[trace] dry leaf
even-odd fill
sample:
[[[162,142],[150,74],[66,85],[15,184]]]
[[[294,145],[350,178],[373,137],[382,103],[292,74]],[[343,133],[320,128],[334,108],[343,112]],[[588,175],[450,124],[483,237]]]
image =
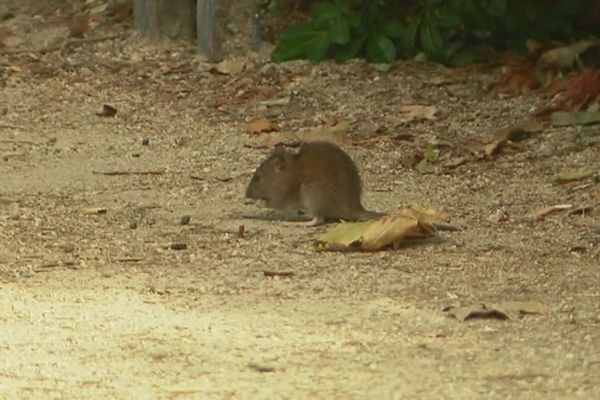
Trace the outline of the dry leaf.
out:
[[[132,4],[128,1],[120,1],[115,2],[107,3],[107,7],[106,11],[107,15],[113,17],[117,21],[124,21],[129,18],[132,13]]]
[[[536,212],[525,217],[525,219],[532,220],[538,220],[542,219],[546,216],[557,211],[567,210],[573,208],[573,205],[567,204],[564,204],[560,205],[556,205],[545,207],[542,209]]]
[[[535,301],[509,301],[500,303],[487,305],[483,303],[469,306],[457,307],[450,307],[444,310],[450,315],[462,321],[475,318],[494,319],[514,319],[529,314],[541,314],[545,312],[546,308],[542,303]]]
[[[373,251],[391,247],[397,249],[405,239],[421,239],[435,236],[436,230],[433,224],[445,218],[447,214],[442,210],[431,210],[416,205],[401,209],[387,216],[373,220],[358,222],[343,222],[320,237],[316,247],[320,250],[354,250]]]
[[[565,91],[574,84],[574,83],[578,78],[578,74],[572,72],[558,79],[553,80],[545,87],[543,91],[545,96],[552,98],[558,94]]]
[[[105,13],[109,5],[105,2],[98,4],[95,2],[88,4],[92,7],[86,7],[90,16],[97,16]]]
[[[573,68],[581,53],[582,53],[592,46],[598,46],[597,43],[590,41],[581,41],[568,46],[559,47],[548,51],[541,55],[540,60],[545,65],[558,68]]]
[[[289,96],[285,96],[285,97],[274,99],[264,100],[260,102],[260,104],[268,107],[279,106],[284,106],[289,104],[291,99],[291,97]]]
[[[596,70],[589,69],[582,72],[578,79],[574,82],[572,86],[567,89],[565,93],[567,105],[568,103],[572,107],[577,107],[573,110],[579,110],[583,106],[596,99],[600,94],[600,76]]]
[[[77,20],[72,23],[69,27],[69,36],[77,38],[81,38],[89,26],[89,17],[85,17]]]
[[[535,112],[535,116],[544,116],[550,114],[551,112],[560,110],[567,111],[579,111],[585,106],[600,98],[600,75],[596,69],[587,69],[578,76],[565,91],[554,98],[550,104],[541,108]]]
[[[557,183],[562,184],[570,182],[575,181],[586,179],[592,177],[596,172],[600,172],[590,167],[586,167],[578,169],[561,173],[555,177],[554,180]]]
[[[406,105],[399,108],[404,115],[403,122],[409,122],[415,120],[424,119],[431,120],[435,120],[435,113],[437,112],[437,108],[435,106],[417,105]]]
[[[224,75],[236,75],[244,71],[246,67],[246,61],[238,59],[228,59],[230,60],[225,60],[217,64],[212,68],[211,67],[210,72],[223,74]]]
[[[529,68],[521,68],[508,71],[501,76],[498,85],[503,92],[518,93],[524,93],[539,88],[541,85],[534,71]]]
[[[482,149],[484,155],[488,157],[496,154],[510,142],[515,142],[524,140],[530,137],[532,133],[538,133],[544,129],[544,125],[536,121],[530,120],[532,121],[523,121],[497,130],[492,133],[493,137],[492,141],[484,145]]]
[[[257,119],[251,122],[246,125],[246,132],[249,134],[254,135],[267,132],[272,132],[278,130],[278,125],[266,119],[262,118],[261,119]]]

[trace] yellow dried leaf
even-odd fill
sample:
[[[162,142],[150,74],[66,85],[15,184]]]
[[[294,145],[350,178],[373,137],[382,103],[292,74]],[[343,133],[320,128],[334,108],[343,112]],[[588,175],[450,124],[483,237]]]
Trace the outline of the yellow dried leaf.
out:
[[[433,222],[442,220],[446,215],[443,210],[432,210],[417,205],[401,209],[387,216],[373,220],[358,222],[343,222],[319,238],[320,248],[328,250],[351,250],[375,251],[391,246],[396,250],[405,239],[421,239],[434,236],[436,231]]]

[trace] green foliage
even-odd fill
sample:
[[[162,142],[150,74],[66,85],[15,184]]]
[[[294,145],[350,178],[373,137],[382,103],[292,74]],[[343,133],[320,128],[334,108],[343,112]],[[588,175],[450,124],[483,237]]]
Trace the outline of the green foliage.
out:
[[[398,58],[419,58],[452,65],[460,65],[472,62],[475,58],[474,46],[491,46],[524,50],[527,39],[540,41],[568,39],[585,33],[578,30],[576,23],[584,13],[591,9],[595,0],[417,0],[321,0],[312,7],[310,20],[290,26],[282,32],[279,43],[272,54],[272,60],[278,62],[301,58],[316,63],[326,58],[342,61],[357,57],[364,57],[374,63],[391,63]]]

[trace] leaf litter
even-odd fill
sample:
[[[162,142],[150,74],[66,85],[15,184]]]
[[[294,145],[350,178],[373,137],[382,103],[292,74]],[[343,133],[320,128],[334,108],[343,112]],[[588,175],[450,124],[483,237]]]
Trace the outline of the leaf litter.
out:
[[[342,251],[352,250],[361,251],[375,251],[385,249],[390,247],[396,250],[406,241],[430,238],[436,235],[436,222],[440,222],[447,218],[447,213],[442,209],[437,210],[424,208],[418,205],[413,205],[396,211],[386,216],[376,219],[358,222],[343,222],[321,236],[315,244],[316,250],[323,251],[329,250]]]

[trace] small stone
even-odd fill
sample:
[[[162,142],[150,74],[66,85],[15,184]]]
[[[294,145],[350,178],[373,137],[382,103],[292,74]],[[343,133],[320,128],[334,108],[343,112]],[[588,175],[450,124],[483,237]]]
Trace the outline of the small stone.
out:
[[[147,146],[149,145],[150,139],[148,138],[143,138],[142,141],[142,145]]]
[[[138,221],[136,220],[132,220],[131,222],[130,220],[129,227],[131,229],[137,229],[138,225]]]
[[[182,242],[172,242],[166,247],[173,250],[183,250],[187,249],[187,244]]]
[[[191,216],[187,215],[185,215],[181,217],[180,222],[181,225],[185,225],[189,224],[190,220],[191,220]]]
[[[75,249],[75,248],[74,244],[70,243],[63,243],[58,246],[63,252],[68,253],[72,253]]]
[[[51,268],[55,267],[59,265],[57,261],[51,260],[47,260],[43,262],[42,263],[40,267],[43,268]]]

